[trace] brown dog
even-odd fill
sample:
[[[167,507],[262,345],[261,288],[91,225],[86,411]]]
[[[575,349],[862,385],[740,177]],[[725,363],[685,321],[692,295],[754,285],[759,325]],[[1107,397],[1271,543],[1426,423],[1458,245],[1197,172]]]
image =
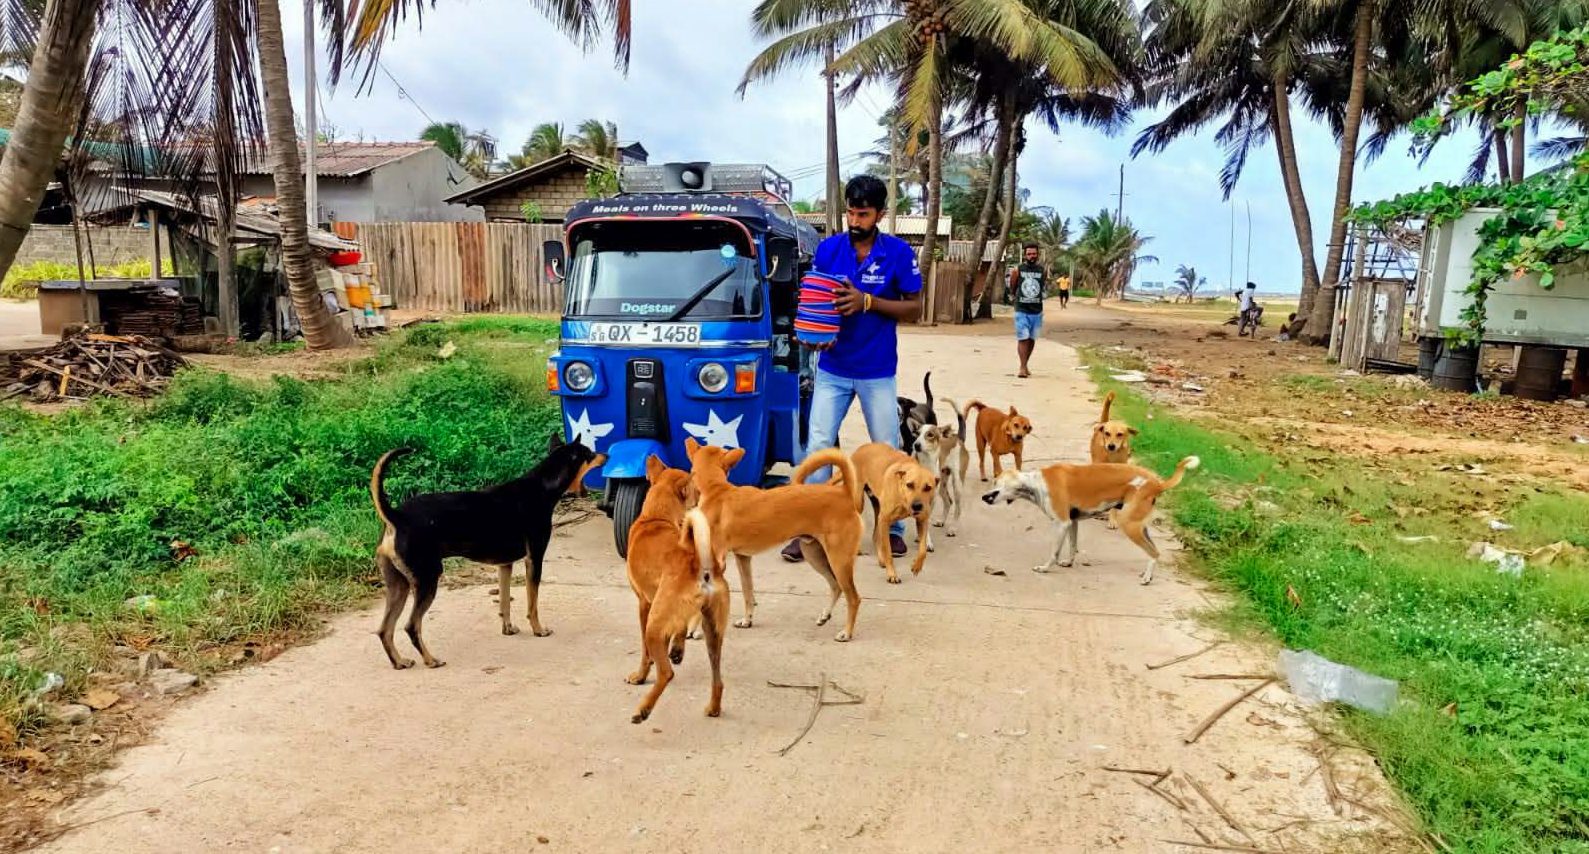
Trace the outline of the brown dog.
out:
[[[729,552],[736,556],[746,609],[745,617],[734,625],[747,628],[752,625],[755,603],[750,557],[799,537],[805,559],[830,583],[831,601],[816,623],[826,625],[842,591],[848,606],[847,626],[834,637],[840,643],[853,638],[860,599],[854,584],[854,566],[863,528],[860,512],[862,499],[861,484],[849,459],[840,449],[827,449],[811,455],[794,470],[790,485],[768,490],[730,484],[727,474],[744,455],[744,450],[704,446],[689,437],[685,443],[692,465],[692,477],[712,533],[714,556],[720,563]],[[804,484],[805,477],[827,466],[835,467],[843,483]]]
[[[1115,392],[1110,391],[1105,398],[1101,414],[1092,434],[1090,444],[1090,462],[1095,463],[1113,463],[1126,464],[1130,462],[1131,452],[1131,438],[1139,433],[1137,429],[1122,421],[1110,419],[1111,406],[1115,399]]]
[[[1096,464],[1055,464],[1034,472],[1007,471],[1000,476],[994,490],[984,495],[983,500],[992,506],[1001,500],[1008,504],[1020,499],[1031,501],[1062,527],[1052,558],[1048,564],[1032,568],[1036,572],[1047,572],[1051,567],[1071,567],[1076,556],[1078,523],[1081,518],[1097,518],[1117,509],[1121,532],[1148,555],[1149,561],[1140,579],[1143,585],[1151,582],[1159,553],[1151,538],[1148,522],[1159,495],[1180,483],[1186,470],[1198,468],[1199,457],[1189,456],[1181,460],[1171,477],[1162,480],[1154,473],[1138,466],[1106,463]],[[1069,557],[1062,557],[1067,541],[1072,548]]]
[[[654,661],[658,677],[631,720],[637,724],[647,719],[674,674],[672,665],[682,662],[685,637],[690,625],[698,622],[705,634],[712,673],[712,693],[705,715],[715,717],[721,714],[722,681],[720,671],[721,650],[729,614],[729,589],[720,564],[715,562],[707,519],[699,509],[685,509],[695,496],[689,472],[669,468],[653,455],[647,461],[647,475],[650,485],[642,510],[630,529],[627,562],[628,579],[638,599],[642,651],[639,669],[627,678],[628,684],[644,685]]]
[[[985,454],[991,447],[993,459],[994,476],[998,477],[1002,470],[1000,457],[1007,454],[1014,456],[1014,469],[1020,470],[1024,438],[1032,432],[1033,427],[1029,418],[1020,414],[1012,404],[1007,413],[993,409],[978,400],[972,400],[966,404],[964,413],[967,418],[973,410],[980,410],[976,419],[975,430],[981,481],[988,481]]]
[[[852,455],[852,462],[863,484],[874,512],[874,550],[880,566],[886,569],[888,583],[895,584],[902,583],[893,566],[894,559],[888,543],[887,530],[897,520],[914,519],[917,531],[917,552],[911,568],[912,574],[919,574],[924,564],[930,539],[929,524],[939,478],[912,457],[886,443],[873,442],[858,447]]]

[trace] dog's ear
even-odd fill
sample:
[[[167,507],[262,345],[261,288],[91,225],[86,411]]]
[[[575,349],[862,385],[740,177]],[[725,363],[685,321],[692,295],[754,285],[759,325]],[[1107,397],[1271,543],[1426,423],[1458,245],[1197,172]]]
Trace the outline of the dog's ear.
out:
[[[1128,427],[1127,429],[1130,434],[1134,436],[1139,434],[1139,430],[1134,427]]]
[[[1009,416],[1013,418],[1019,415],[1018,411],[1014,405],[1011,405],[1008,412]]]
[[[1101,422],[1096,425],[1094,429],[1094,433],[1105,433],[1107,429],[1107,422]]]
[[[554,452],[560,448],[565,444],[560,426],[550,434],[548,444],[548,453]]]
[[[693,462],[694,458],[701,447],[700,443],[694,437],[688,437],[685,441],[687,455]]]
[[[910,473],[908,467],[900,465],[893,468],[890,473],[898,480],[904,481]]]
[[[647,479],[650,483],[655,484],[660,476],[667,470],[667,466],[654,454],[647,456],[646,467],[646,473]]]
[[[723,456],[724,470],[727,471],[732,469],[745,455],[744,449],[740,448],[736,448],[726,452]]]

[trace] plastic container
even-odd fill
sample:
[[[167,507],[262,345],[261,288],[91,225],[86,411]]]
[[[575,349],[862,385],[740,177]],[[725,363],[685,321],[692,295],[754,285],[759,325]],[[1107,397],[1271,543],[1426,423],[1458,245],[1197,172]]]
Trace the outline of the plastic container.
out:
[[[1277,667],[1285,677],[1292,692],[1307,702],[1340,702],[1361,709],[1381,714],[1389,713],[1397,701],[1398,685],[1396,681],[1378,677],[1322,657],[1310,651],[1281,650]]]
[[[840,286],[847,283],[847,279],[810,271],[802,278],[798,303],[794,325],[797,339],[806,345],[818,345],[833,342],[839,330],[840,316],[834,302],[833,293]]]
[[[348,266],[360,263],[362,259],[362,253],[358,251],[344,251],[332,253],[326,259],[331,266],[338,267]]]

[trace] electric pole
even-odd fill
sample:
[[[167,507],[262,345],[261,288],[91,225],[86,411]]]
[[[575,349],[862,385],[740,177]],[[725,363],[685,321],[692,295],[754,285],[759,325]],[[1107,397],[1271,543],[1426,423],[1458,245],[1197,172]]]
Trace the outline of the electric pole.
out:
[[[840,212],[841,208],[836,108],[835,78],[831,69],[835,58],[834,44],[830,41],[825,47],[824,61],[825,65],[823,74],[826,86],[826,140],[827,154],[826,177],[826,218],[829,235],[838,233],[841,222]]]
[[[1117,196],[1117,200],[1116,223],[1123,223],[1123,210],[1125,167],[1122,162],[1119,169],[1119,190]]]

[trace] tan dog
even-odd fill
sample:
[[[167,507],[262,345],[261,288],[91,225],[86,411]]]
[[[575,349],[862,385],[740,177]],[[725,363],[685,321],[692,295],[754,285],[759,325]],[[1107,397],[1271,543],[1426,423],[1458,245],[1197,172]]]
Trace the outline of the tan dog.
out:
[[[1014,455],[1014,469],[1020,470],[1024,438],[1032,432],[1033,426],[1029,418],[1020,414],[1012,404],[1007,413],[993,409],[978,400],[971,400],[965,407],[964,414],[968,418],[972,410],[980,409],[976,421],[975,430],[981,481],[987,481],[985,454],[991,447],[993,458],[994,477],[998,477],[1002,471],[1001,458],[1005,454]]]
[[[963,506],[963,488],[969,462],[969,452],[965,447],[963,433],[958,433],[954,427],[947,425],[928,425],[919,432],[913,448],[913,454],[917,462],[938,474],[938,488],[936,492],[936,504],[943,509],[941,517],[934,525],[945,528],[945,535],[955,537]],[[931,551],[933,547],[929,533],[927,548]],[[960,423],[963,431],[964,418]]]
[[[902,583],[893,566],[894,560],[887,536],[888,529],[896,521],[910,518],[915,520],[917,532],[917,552],[911,568],[912,574],[919,574],[926,558],[929,539],[929,525],[938,479],[931,469],[925,467],[912,457],[886,443],[875,442],[863,445],[855,450],[851,459],[868,495],[874,514],[874,550],[880,566],[886,569],[888,583],[895,584]]]
[[[704,629],[712,673],[712,691],[706,714],[713,717],[721,715],[722,681],[720,671],[721,650],[729,614],[729,590],[720,565],[715,562],[706,516],[698,509],[685,510],[695,495],[689,472],[666,467],[656,456],[647,459],[647,477],[651,484],[640,514],[630,527],[627,563],[628,580],[638,599],[642,651],[639,669],[625,680],[632,685],[644,684],[655,661],[658,678],[631,720],[637,724],[646,720],[673,676],[673,664],[682,663],[686,631],[693,622]]]
[[[1048,564],[1032,568],[1036,573],[1073,565],[1077,550],[1078,519],[1100,517],[1112,510],[1119,510],[1120,530],[1149,556],[1149,561],[1140,579],[1143,585],[1151,582],[1159,553],[1148,530],[1148,521],[1159,495],[1180,483],[1186,470],[1198,468],[1199,457],[1190,456],[1181,460],[1170,478],[1162,480],[1154,473],[1138,466],[1108,463],[1094,464],[1055,464],[1034,472],[1007,471],[1000,476],[995,489],[982,497],[990,506],[1002,500],[1007,504],[1021,498],[1036,503],[1052,519],[1063,526],[1053,556]],[[1067,541],[1071,546],[1070,557],[1061,557]]]
[[[812,454],[795,469],[789,485],[768,490],[730,484],[727,474],[744,455],[743,449],[726,450],[712,446],[703,446],[690,437],[685,443],[692,465],[692,477],[712,533],[714,556],[720,563],[729,552],[735,556],[741,578],[746,613],[735,625],[747,628],[753,624],[755,602],[750,557],[799,537],[805,559],[830,583],[831,601],[816,623],[826,625],[842,591],[848,606],[847,626],[834,637],[840,643],[853,638],[860,599],[854,584],[854,566],[863,528],[860,512],[862,498],[861,485],[851,461],[836,447]],[[804,484],[805,477],[827,466],[835,467],[843,483]]]
[[[1095,463],[1113,463],[1126,464],[1130,462],[1131,454],[1131,440],[1139,431],[1125,422],[1110,419],[1111,406],[1115,399],[1115,392],[1110,391],[1105,398],[1101,414],[1092,434],[1090,444],[1090,462]]]

